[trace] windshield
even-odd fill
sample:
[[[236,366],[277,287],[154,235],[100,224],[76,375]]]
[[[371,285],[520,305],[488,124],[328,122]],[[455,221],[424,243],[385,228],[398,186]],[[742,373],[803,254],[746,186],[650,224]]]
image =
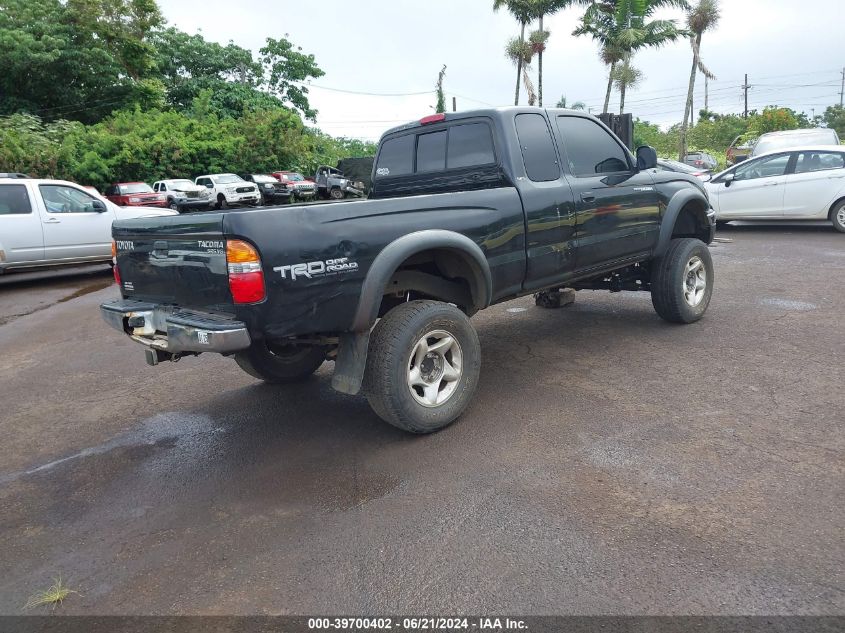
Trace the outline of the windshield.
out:
[[[132,184],[120,185],[120,190],[121,194],[128,194],[149,193],[153,192],[152,188],[148,184],[144,183],[134,183]]]
[[[196,187],[191,181],[186,179],[182,180],[167,181],[166,183],[169,187],[174,188],[186,187],[192,189]]]
[[[240,182],[244,181],[238,176],[234,174],[225,174],[218,176],[214,177],[214,181],[219,184],[228,184]]]
[[[267,175],[259,175],[253,174],[252,176],[253,182],[258,183],[272,183],[279,182],[271,176]]]
[[[284,179],[297,182],[298,181],[304,181],[305,179],[303,175],[298,173],[289,173],[287,174],[283,174]]]

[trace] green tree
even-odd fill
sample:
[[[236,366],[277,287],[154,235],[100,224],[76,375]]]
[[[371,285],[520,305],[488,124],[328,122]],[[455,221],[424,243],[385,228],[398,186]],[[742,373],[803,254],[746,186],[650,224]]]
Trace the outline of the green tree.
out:
[[[587,109],[586,105],[582,101],[577,101],[569,105],[566,96],[562,95],[555,107],[560,108],[567,108],[575,110],[579,110],[583,111]]]
[[[700,53],[702,37],[704,33],[715,28],[719,22],[720,14],[717,0],[699,0],[698,4],[688,10],[687,15],[687,25],[690,32],[690,41],[693,54],[693,58],[686,101],[684,118],[681,124],[681,131],[679,143],[679,160],[683,160],[687,152],[687,122],[690,118],[693,107],[693,95],[696,75],[698,71],[710,79],[715,79],[715,76],[702,61]]]
[[[624,113],[625,99],[627,90],[634,87],[639,84],[643,77],[642,72],[633,66],[631,62],[632,55],[630,53],[625,55],[620,65],[615,68],[612,76],[613,82],[620,94],[620,115]]]
[[[437,98],[435,110],[438,113],[444,113],[446,109],[445,95],[443,89],[443,82],[445,77],[446,65],[444,64],[438,75],[438,79],[436,85],[436,94]]]
[[[845,108],[839,105],[835,105],[827,107],[822,117],[822,120],[826,126],[835,130],[841,139],[845,140]]]
[[[680,37],[686,33],[677,27],[674,20],[664,20],[650,19],[658,9],[673,7],[684,9],[688,8],[687,0],[616,0],[610,1],[593,2],[587,9],[573,35],[589,35],[600,45],[600,58],[609,67],[607,88],[603,112],[608,112],[613,83],[613,77],[617,64],[623,62],[627,55],[647,47],[659,47]]]
[[[793,110],[776,106],[767,106],[762,112],[749,117],[748,130],[757,136],[769,132],[796,129],[799,127],[798,118]]]
[[[526,58],[530,61],[533,54],[525,39],[525,26],[532,20],[534,13],[534,8],[532,0],[494,0],[493,8],[495,12],[504,7],[520,24],[520,34],[518,38],[511,38],[506,47],[506,56],[514,62],[517,68],[516,85],[514,101],[514,106],[519,104],[520,83]]]
[[[311,108],[307,98],[308,88],[302,84],[312,78],[319,78],[325,74],[317,65],[313,54],[302,53],[302,49],[284,38],[279,39],[267,38],[265,46],[260,49],[260,60],[263,67],[263,77],[260,85],[276,96],[285,104],[289,104],[309,120],[316,121],[317,112]]]

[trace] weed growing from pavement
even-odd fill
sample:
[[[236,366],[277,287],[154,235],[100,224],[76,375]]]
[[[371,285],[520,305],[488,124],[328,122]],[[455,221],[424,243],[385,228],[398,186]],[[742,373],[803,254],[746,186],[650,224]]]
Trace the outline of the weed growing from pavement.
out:
[[[62,604],[65,599],[71,594],[75,594],[80,595],[79,592],[70,589],[64,585],[60,576],[53,579],[53,584],[46,590],[37,593],[30,597],[23,608],[29,609],[45,605],[52,605],[53,609]]]

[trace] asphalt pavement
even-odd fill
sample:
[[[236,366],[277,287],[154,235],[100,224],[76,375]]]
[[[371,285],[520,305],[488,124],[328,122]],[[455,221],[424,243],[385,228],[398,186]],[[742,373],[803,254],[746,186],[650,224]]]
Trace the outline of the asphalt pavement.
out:
[[[655,315],[648,294],[579,291],[574,305],[558,310],[537,309],[529,297],[492,307],[472,318],[482,341],[483,365],[478,394],[460,421],[434,436],[411,437],[377,420],[362,397],[343,396],[330,388],[331,363],[301,386],[264,386],[223,357],[198,357],[153,367],[145,366],[142,349],[101,322],[97,304],[117,295],[107,267],[0,278],[0,613],[20,614],[28,597],[60,578],[74,592],[53,612],[71,614],[372,614],[405,613],[635,614],[845,614],[843,350],[842,317],[845,310],[845,237],[827,226],[726,228],[713,248],[717,279],[711,306],[703,321],[689,326],[668,325]]]

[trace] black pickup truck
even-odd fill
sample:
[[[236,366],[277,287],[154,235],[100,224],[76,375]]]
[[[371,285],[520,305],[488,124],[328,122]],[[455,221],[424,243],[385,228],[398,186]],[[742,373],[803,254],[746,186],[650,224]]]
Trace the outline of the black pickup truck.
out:
[[[428,433],[451,423],[465,410],[476,388],[481,364],[479,341],[469,317],[490,305],[537,292],[548,301],[560,288],[650,291],[657,314],[669,321],[688,324],[701,318],[709,303],[715,278],[708,246],[714,235],[714,213],[700,181],[681,173],[655,171],[655,150],[642,146],[634,157],[598,119],[577,111],[511,107],[434,115],[390,130],[382,136],[373,171],[373,187],[368,200],[118,221],[113,224],[115,273],[123,298],[100,306],[107,323],[145,346],[149,364],[209,351],[229,355],[249,374],[269,382],[290,382],[308,377],[327,359],[335,362],[332,386],[345,394],[365,393],[374,411],[387,422],[413,433]]]

